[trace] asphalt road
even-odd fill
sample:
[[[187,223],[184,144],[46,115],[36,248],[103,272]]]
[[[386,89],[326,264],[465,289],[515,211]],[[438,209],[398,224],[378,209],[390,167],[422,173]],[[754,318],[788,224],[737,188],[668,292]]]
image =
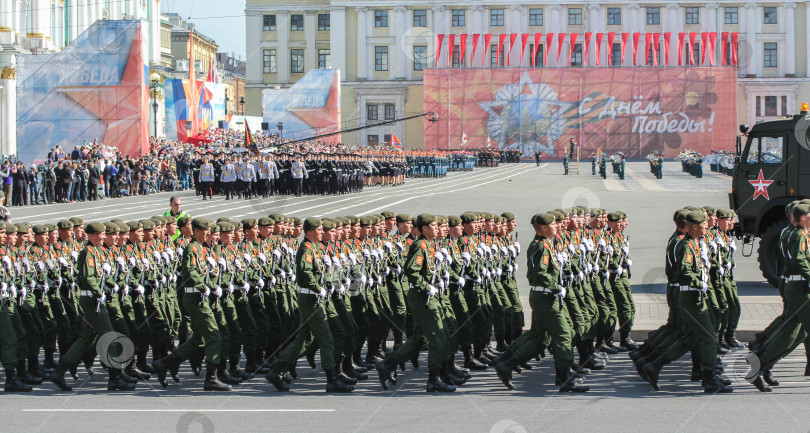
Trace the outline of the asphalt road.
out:
[[[133,431],[158,432],[356,432],[381,431],[473,432],[596,431],[810,431],[810,415],[805,406],[810,383],[803,375],[805,359],[798,350],[777,366],[775,373],[783,382],[772,394],[761,394],[741,378],[747,370],[742,350],[726,356],[727,372],[736,385],[732,395],[704,395],[698,383],[688,382],[689,362],[685,359],[664,367],[661,392],[654,392],[636,374],[626,355],[613,356],[606,371],[593,373],[586,382],[592,391],[583,395],[558,394],[555,387],[552,361],[532,362],[535,368],[516,377],[516,391],[506,391],[492,372],[480,372],[454,395],[428,395],[423,392],[426,376],[425,367],[400,373],[398,385],[383,392],[374,374],[351,395],[331,396],[323,394],[324,376],[299,362],[299,377],[288,394],[277,393],[260,377],[239,386],[233,393],[214,395],[202,391],[202,377],[194,377],[185,364],[181,373],[183,381],[164,390],[154,381],[139,384],[135,394],[106,392],[104,372],[90,379],[83,373],[73,393],[58,393],[53,385],[44,384],[29,395],[7,396],[0,410],[6,424],[0,431],[72,432]],[[358,215],[390,209],[395,212],[457,214],[467,210],[510,211],[518,216],[519,241],[526,246],[533,236],[528,221],[535,212],[578,204],[629,213],[634,292],[654,296],[663,292],[663,248],[672,229],[671,216],[674,210],[685,205],[728,207],[729,177],[709,173],[702,181],[683,174],[675,163],[665,164],[664,180],[654,181],[645,162],[628,164],[628,178],[623,182],[610,175],[606,181],[590,174],[590,163],[582,165],[588,174],[563,176],[561,163],[538,166],[531,164],[508,165],[466,173],[451,173],[446,179],[409,179],[404,186],[367,189],[364,193],[333,197],[274,198],[266,200],[202,201],[191,192],[182,193],[183,208],[194,216],[243,218],[276,212],[300,216]],[[167,211],[169,193],[150,196],[76,204],[11,208],[15,221],[50,222],[76,215],[88,221],[119,217],[125,220],[147,217]],[[762,282],[755,258],[739,255],[737,274],[741,294],[752,302],[773,298],[775,291]],[[523,293],[527,291],[526,281],[518,279]]]

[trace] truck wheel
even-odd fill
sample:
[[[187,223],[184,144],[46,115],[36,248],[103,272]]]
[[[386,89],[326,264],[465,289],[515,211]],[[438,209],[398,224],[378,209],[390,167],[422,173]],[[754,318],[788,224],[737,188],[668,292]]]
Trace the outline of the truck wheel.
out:
[[[786,220],[782,220],[770,226],[760,237],[758,250],[759,266],[763,276],[774,287],[778,287],[778,275],[776,267],[776,253],[779,245],[779,237],[782,231],[788,224]]]

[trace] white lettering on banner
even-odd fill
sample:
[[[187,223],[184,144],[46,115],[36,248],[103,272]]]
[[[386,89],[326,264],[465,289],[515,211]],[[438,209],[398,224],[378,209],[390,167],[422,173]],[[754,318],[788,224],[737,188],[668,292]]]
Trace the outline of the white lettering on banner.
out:
[[[120,78],[116,69],[112,67],[94,66],[95,67],[90,67],[81,71],[80,80],[81,83],[100,85],[119,85]]]
[[[677,114],[669,112],[663,114],[661,118],[650,118],[647,116],[635,116],[632,132],[645,133],[649,134],[656,133],[696,133],[711,132],[715,115],[713,111],[708,120],[704,119],[698,121],[689,118],[687,114],[682,112]]]

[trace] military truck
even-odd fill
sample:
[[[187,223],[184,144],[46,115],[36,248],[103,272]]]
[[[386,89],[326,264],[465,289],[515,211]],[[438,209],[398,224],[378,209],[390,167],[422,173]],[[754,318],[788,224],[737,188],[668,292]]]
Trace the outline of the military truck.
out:
[[[736,236],[743,241],[743,254],[749,245],[749,255],[753,250],[754,238],[759,238],[758,253],[760,268],[765,279],[773,285],[777,285],[776,254],[780,232],[788,225],[784,209],[787,204],[794,200],[810,197],[810,122],[807,103],[803,103],[799,114],[755,124],[750,128],[746,125],[740,125],[741,135],[737,135],[735,164],[731,192],[729,196],[730,207],[737,213],[739,220],[736,229]]]

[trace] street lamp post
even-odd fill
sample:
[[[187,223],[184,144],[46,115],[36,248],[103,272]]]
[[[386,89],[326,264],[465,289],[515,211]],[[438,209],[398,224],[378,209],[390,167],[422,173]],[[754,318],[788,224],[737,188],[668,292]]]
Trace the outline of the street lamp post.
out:
[[[244,103],[245,105],[244,97],[240,97],[240,98],[239,102],[241,110],[241,115],[244,116]]]
[[[227,117],[228,113],[228,108],[230,99],[229,99],[227,91],[225,93],[225,114]]]
[[[278,122],[276,126],[279,131],[279,140],[282,140],[283,138],[283,130],[284,126],[283,122]]]
[[[152,106],[153,108],[154,137],[157,138],[157,110],[158,106],[157,97],[158,96],[157,92],[158,88],[159,80],[153,79],[151,83],[153,102]]]

